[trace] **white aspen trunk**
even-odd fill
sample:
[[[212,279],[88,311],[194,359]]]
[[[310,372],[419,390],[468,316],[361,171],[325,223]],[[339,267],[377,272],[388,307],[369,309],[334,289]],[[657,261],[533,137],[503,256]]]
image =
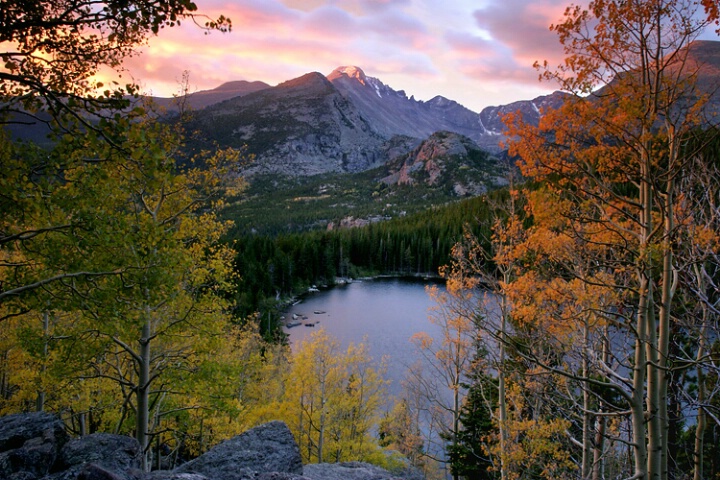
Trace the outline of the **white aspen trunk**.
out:
[[[671,317],[671,306],[674,295],[674,284],[672,235],[675,227],[674,216],[674,181],[672,175],[667,184],[664,201],[664,212],[663,265],[661,291],[661,302],[659,315],[658,356],[658,421],[660,425],[660,469],[660,479],[668,480],[668,461],[669,447],[668,443],[669,425],[669,419],[667,407],[668,381],[667,367],[668,367],[670,329]]]
[[[326,372],[324,372],[321,381],[321,390],[320,409],[319,432],[318,442],[317,449],[317,453],[318,463],[323,463],[323,453],[324,443],[326,412]]]
[[[633,381],[631,399],[631,418],[633,430],[632,446],[634,454],[635,472],[633,477],[638,480],[649,480],[648,475],[652,468],[651,455],[648,454],[650,425],[646,424],[645,398],[646,388],[648,393],[648,404],[652,403],[649,386],[652,370],[648,364],[649,357],[648,353],[652,354],[651,348],[654,329],[651,301],[652,291],[650,267],[647,265],[648,243],[652,230],[651,225],[652,212],[650,186],[647,181],[649,173],[649,167],[644,159],[641,168],[640,202],[642,206],[640,217],[642,229],[640,233],[640,251],[637,259],[638,267],[638,309],[636,313],[636,336],[633,372]]]
[[[460,378],[461,372],[459,354],[460,356],[459,348],[459,341],[460,333],[458,329],[458,342],[456,345],[456,351],[455,375],[453,389],[453,424],[452,439],[453,445],[456,449],[458,442],[459,431],[460,425],[459,419],[460,409]],[[453,480],[458,480],[459,476],[457,472],[457,467],[452,471]]]
[[[702,322],[697,354],[696,355],[696,370],[698,390],[697,399],[698,406],[695,433],[693,457],[693,480],[703,480],[704,444],[704,437],[707,421],[704,405],[706,400],[705,377],[701,362],[706,353],[707,343],[706,339],[709,323],[709,313],[707,305],[703,304],[702,311]],[[706,288],[704,278],[704,272],[696,264],[695,268],[698,291],[704,292]]]
[[[698,361],[697,372],[698,390],[698,394],[697,398],[698,406],[697,412],[693,458],[693,480],[703,480],[704,442],[704,436],[706,425],[706,416],[703,405],[705,401],[705,388],[704,383],[705,379],[702,367]],[[697,357],[698,360],[704,355],[704,338],[701,339]]]
[[[79,424],[80,436],[84,436],[88,434],[87,427],[87,419],[86,421],[87,413],[83,412],[79,414],[79,420],[78,418]]]
[[[43,412],[44,410],[46,398],[46,393],[44,385],[44,376],[48,366],[46,365],[49,348],[49,313],[45,310],[43,313],[43,357],[42,355],[43,362],[40,369],[41,380],[40,387],[37,393],[36,406],[36,412]]]
[[[501,480],[507,480],[507,468],[505,455],[507,440],[507,409],[505,387],[505,359],[506,355],[507,301],[506,297],[503,295],[501,299],[502,305],[501,314],[499,363],[498,376],[498,413],[499,417],[500,455],[500,474]],[[505,280],[505,284],[509,283],[509,272],[504,273]]]
[[[658,366],[660,362],[660,353],[658,349],[657,315],[655,309],[650,246],[650,237],[652,233],[652,208],[653,202],[652,187],[650,183],[650,167],[648,159],[643,159],[643,193],[642,202],[645,212],[642,222],[642,244],[640,255],[644,270],[641,274],[645,285],[645,328],[646,340],[645,344],[647,372],[646,399],[647,431],[647,480],[660,480],[660,473],[662,466],[662,428],[660,420],[660,378]]]
[[[593,447],[593,455],[592,480],[601,480],[604,475],[604,451],[606,427],[607,422],[605,417],[601,414],[604,412],[604,403],[601,399],[598,409],[600,415],[596,418],[595,437]],[[609,364],[609,329],[606,324],[604,331],[603,340],[603,351],[602,360],[605,365]]]
[[[149,418],[150,359],[150,320],[148,318],[143,326],[142,336],[139,342],[140,350],[140,365],[138,365],[139,376],[136,395],[137,399],[136,438],[141,447],[142,471],[148,471],[148,460],[147,456],[148,444],[148,435],[147,431]]]
[[[632,444],[634,467],[635,472],[633,478],[637,480],[646,479],[647,475],[647,441],[645,417],[645,406],[644,399],[646,370],[646,358],[645,351],[647,325],[646,321],[647,311],[646,299],[647,279],[641,279],[636,326],[637,336],[635,343],[632,392],[630,405],[631,411],[631,419],[633,432]]]
[[[582,448],[581,471],[582,479],[588,479],[592,471],[593,450],[592,441],[593,419],[591,413],[591,402],[589,388],[590,386],[588,382],[583,390],[583,410],[584,408],[582,427]],[[590,373],[589,362],[586,354],[583,354],[582,365],[582,374],[583,378],[589,378]],[[587,320],[584,325],[583,340],[583,346],[586,351],[589,347],[589,326]]]

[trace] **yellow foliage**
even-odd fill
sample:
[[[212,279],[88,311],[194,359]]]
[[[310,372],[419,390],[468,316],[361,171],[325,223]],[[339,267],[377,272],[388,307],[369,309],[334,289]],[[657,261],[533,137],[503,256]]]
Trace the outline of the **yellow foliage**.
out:
[[[540,478],[551,480],[576,478],[576,466],[573,461],[567,437],[570,422],[562,418],[529,408],[525,398],[536,398],[526,392],[524,384],[512,383],[508,385],[507,396],[510,412],[504,427],[506,441],[504,450],[500,451],[500,443],[495,435],[489,444],[489,453],[503,459],[507,468],[508,479],[512,480]]]
[[[322,329],[313,333],[310,338],[302,343],[293,357],[291,365],[285,377],[285,392],[277,416],[289,425],[299,445],[304,462],[323,461],[368,461],[377,449],[377,443],[371,436],[371,429],[375,425],[387,382],[384,378],[385,367],[371,359],[364,344],[350,344],[344,352],[337,341]]]

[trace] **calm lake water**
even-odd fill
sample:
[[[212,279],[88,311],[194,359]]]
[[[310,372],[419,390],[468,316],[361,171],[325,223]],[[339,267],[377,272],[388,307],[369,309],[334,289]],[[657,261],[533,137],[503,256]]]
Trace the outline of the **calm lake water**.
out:
[[[392,382],[388,390],[391,395],[398,395],[401,391],[401,381],[405,375],[406,368],[418,359],[417,348],[409,341],[413,334],[424,331],[435,337],[439,336],[439,329],[429,321],[429,309],[435,304],[424,289],[430,284],[444,288],[443,284],[432,281],[401,279],[376,279],[358,281],[309,294],[286,312],[286,321],[291,322],[294,314],[299,316],[300,325],[283,329],[288,333],[291,344],[294,349],[315,331],[322,328],[340,341],[345,349],[349,343],[366,343],[374,359],[379,360],[385,355],[388,359],[387,379]],[[315,324],[311,328],[305,324]]]

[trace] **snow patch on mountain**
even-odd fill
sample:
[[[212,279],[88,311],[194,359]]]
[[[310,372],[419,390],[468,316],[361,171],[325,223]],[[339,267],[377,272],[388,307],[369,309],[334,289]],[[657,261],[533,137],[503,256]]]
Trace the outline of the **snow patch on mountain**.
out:
[[[341,66],[334,70],[327,78],[331,82],[336,79],[342,76],[346,76],[353,79],[357,80],[360,84],[365,85],[367,81],[367,77],[362,69],[356,66]]]

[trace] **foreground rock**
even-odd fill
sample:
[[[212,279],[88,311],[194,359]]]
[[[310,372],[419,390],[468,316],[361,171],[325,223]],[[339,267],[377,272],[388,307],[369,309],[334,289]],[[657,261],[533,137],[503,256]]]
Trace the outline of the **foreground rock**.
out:
[[[194,473],[204,475],[210,479],[235,480],[254,479],[257,472],[276,472],[300,475],[304,472],[298,446],[289,428],[283,422],[275,421],[257,427],[224,442],[215,447],[203,455],[175,469],[176,473]]]
[[[141,469],[141,452],[140,446],[136,440],[126,436],[101,433],[96,433],[71,440],[62,449],[58,460],[55,465],[54,470],[60,471],[50,476],[47,480],[137,480],[143,476]]]
[[[309,464],[304,467],[304,476],[310,480],[407,480],[423,480],[423,476],[417,471],[413,469],[407,469],[397,476],[385,470],[370,464],[359,462],[343,462],[345,463],[323,464]]]
[[[5,480],[394,480],[402,479],[423,480],[418,472],[411,470],[395,475],[372,465],[356,462],[336,464],[302,465],[299,449],[289,429],[283,422],[275,421],[259,426],[218,445],[203,455],[171,471],[142,472],[140,446],[134,439],[125,436],[106,434],[94,434],[70,440],[62,422],[54,415],[42,413],[12,415],[0,418],[0,479]]]
[[[61,448],[66,444],[69,439],[62,422],[55,415],[41,413],[26,415],[14,415],[3,417],[0,421],[0,478],[8,480],[34,480],[46,476],[51,470],[59,456]]]

